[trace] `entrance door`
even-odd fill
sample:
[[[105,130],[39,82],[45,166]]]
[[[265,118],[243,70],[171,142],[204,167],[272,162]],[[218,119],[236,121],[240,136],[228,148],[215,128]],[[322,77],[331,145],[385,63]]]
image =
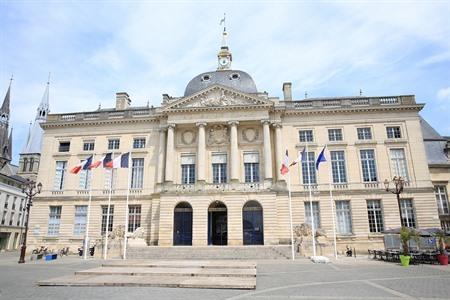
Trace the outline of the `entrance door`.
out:
[[[174,210],[173,243],[174,246],[181,245],[192,245],[192,208],[189,203],[185,202],[181,202],[176,206]]]
[[[264,245],[263,226],[263,211],[261,206],[258,202],[254,201],[249,201],[244,205],[243,210],[243,241],[244,245]]]
[[[208,245],[227,245],[227,207],[221,202],[217,201],[212,203],[208,209]]]

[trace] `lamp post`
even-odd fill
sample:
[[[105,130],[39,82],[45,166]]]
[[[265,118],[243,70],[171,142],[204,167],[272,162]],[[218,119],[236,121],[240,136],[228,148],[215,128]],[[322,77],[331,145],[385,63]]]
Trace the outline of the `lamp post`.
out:
[[[390,192],[396,195],[399,212],[399,213],[401,224],[403,227],[403,222],[401,209],[400,200],[400,195],[403,191],[404,187],[404,183],[405,181],[402,177],[398,176],[399,177],[395,176],[392,180],[394,187],[392,188],[388,187],[390,186],[390,181],[386,178],[384,182],[386,192]]]
[[[27,201],[26,202],[26,211],[27,213],[25,227],[25,231],[22,246],[21,244],[21,249],[20,258],[18,262],[19,263],[25,263],[25,256],[26,250],[27,236],[29,219],[30,211],[32,204],[33,197],[41,192],[42,186],[41,182],[36,185],[36,182],[33,181],[28,179],[27,180],[22,186],[22,191],[26,196]]]

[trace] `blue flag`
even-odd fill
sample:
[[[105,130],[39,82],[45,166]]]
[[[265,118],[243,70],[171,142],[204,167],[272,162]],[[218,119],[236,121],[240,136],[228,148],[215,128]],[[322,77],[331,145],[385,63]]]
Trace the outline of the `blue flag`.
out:
[[[319,169],[319,165],[321,162],[325,162],[326,160],[325,156],[325,152],[324,152],[326,148],[326,147],[325,145],[323,149],[320,153],[317,159],[316,163],[316,167],[317,171]]]

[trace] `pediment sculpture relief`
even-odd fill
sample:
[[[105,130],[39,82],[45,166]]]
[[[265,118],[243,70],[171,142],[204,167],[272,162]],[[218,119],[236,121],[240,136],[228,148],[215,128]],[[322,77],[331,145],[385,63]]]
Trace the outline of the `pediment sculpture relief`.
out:
[[[223,106],[240,105],[255,104],[251,101],[243,98],[238,97],[234,97],[227,95],[226,91],[222,90],[221,91],[217,91],[213,93],[207,94],[192,102],[185,105],[185,107],[214,107]]]
[[[228,127],[223,125],[213,125],[208,131],[208,144],[211,145],[220,145],[228,143],[229,139],[228,131]]]

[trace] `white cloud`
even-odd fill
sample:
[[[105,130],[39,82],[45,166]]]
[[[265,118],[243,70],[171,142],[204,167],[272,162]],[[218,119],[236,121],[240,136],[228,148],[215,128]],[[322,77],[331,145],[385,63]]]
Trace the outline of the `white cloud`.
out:
[[[449,102],[450,100],[450,87],[446,87],[448,88],[443,88],[439,90],[438,89],[437,95],[437,99],[443,102]]]

